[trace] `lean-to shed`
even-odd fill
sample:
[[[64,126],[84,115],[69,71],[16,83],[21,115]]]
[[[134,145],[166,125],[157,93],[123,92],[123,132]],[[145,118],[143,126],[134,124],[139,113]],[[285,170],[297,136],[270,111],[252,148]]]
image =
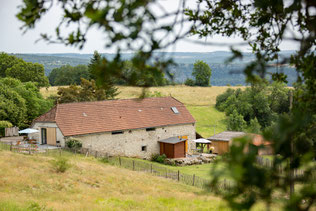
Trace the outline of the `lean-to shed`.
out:
[[[166,158],[179,158],[186,157],[186,155],[188,147],[187,147],[188,145],[187,140],[188,142],[188,137],[186,136],[180,136],[176,137],[173,137],[158,141],[160,144],[160,155],[164,154],[168,157]]]

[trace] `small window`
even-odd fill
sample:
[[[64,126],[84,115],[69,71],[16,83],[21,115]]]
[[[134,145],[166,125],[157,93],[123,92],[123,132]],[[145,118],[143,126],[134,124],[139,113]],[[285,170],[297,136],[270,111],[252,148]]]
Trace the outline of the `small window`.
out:
[[[146,131],[155,131],[156,128],[146,128]]]
[[[112,135],[123,134],[125,132],[121,131],[114,131],[113,130]]]
[[[175,107],[171,107],[172,110],[175,114],[179,114],[179,112],[177,108]]]
[[[147,151],[147,146],[142,146],[141,149],[144,153],[145,152]]]

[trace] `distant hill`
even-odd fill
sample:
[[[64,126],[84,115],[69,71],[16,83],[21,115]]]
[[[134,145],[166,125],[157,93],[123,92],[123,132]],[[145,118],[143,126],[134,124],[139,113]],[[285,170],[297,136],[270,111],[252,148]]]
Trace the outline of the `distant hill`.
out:
[[[226,66],[225,61],[232,55],[231,52],[220,51],[206,53],[200,52],[172,52],[170,53],[158,52],[154,55],[161,58],[173,58],[177,66],[171,68],[171,72],[175,74],[175,82],[179,83],[183,83],[186,79],[191,77],[194,62],[197,60],[202,60],[209,64],[212,70],[211,84],[217,86],[224,86],[228,84],[233,85],[246,85],[245,76],[241,73],[246,64],[254,60],[255,58],[253,54],[249,53],[245,53],[242,60],[237,60]],[[45,69],[45,74],[48,76],[52,69],[68,64],[74,66],[81,64],[88,64],[92,54],[63,53],[57,54],[13,54],[16,56],[22,58],[26,61],[39,63],[44,65]],[[288,77],[289,85],[292,85],[296,77],[296,70],[293,68],[286,65],[280,68]],[[103,53],[102,55],[111,61],[114,58],[115,54]],[[294,51],[282,51],[279,57],[284,57],[290,55]],[[129,59],[134,55],[131,53],[125,53],[121,55],[123,59]],[[272,67],[275,72],[277,67]]]

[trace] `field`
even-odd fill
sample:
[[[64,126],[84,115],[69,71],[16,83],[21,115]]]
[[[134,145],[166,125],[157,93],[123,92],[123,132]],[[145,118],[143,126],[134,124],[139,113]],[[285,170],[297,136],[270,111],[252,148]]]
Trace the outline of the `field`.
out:
[[[224,202],[217,198],[196,188],[146,174],[118,168],[100,162],[93,158],[86,158],[82,156],[68,156],[71,163],[71,168],[64,173],[55,173],[52,168],[50,162],[54,158],[40,155],[31,156],[13,153],[6,151],[1,151],[0,158],[0,210],[25,210],[32,207],[45,207],[46,209],[61,210],[101,210],[105,209],[118,210],[161,210],[165,209],[180,210],[196,210],[227,209]]]
[[[230,87],[226,86],[216,87],[217,86],[209,87],[191,87],[180,85],[176,86],[154,87],[148,89],[147,92],[152,94],[159,92],[163,96],[172,96],[184,103],[195,119],[197,120],[196,127],[197,132],[201,134],[204,137],[208,137],[214,135],[214,132],[218,133],[226,130],[225,118],[225,114],[216,110],[214,106],[216,102],[216,96],[224,92],[227,88],[231,88],[235,89],[244,87]],[[138,87],[118,86],[120,94],[116,97],[120,99],[134,98],[138,98],[141,94],[143,89]],[[56,95],[58,87],[51,87],[47,89],[42,87],[41,92],[45,98],[51,95]]]
[[[63,156],[67,157],[70,163],[70,168],[64,173],[56,173],[52,167],[51,162],[60,155],[24,155],[0,150],[0,210],[113,210],[230,210],[223,200],[203,190],[175,182],[167,179],[156,177],[146,173],[136,172],[102,163],[94,158],[81,156],[63,152]],[[262,205],[258,204],[253,210],[264,210]]]

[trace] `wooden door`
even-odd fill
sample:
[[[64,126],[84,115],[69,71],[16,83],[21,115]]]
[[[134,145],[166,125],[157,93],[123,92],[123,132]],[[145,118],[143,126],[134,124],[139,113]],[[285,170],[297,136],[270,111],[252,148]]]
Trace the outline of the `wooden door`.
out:
[[[47,144],[50,145],[56,146],[56,128],[47,128]]]
[[[164,143],[164,153],[167,157],[168,158],[174,158],[174,145],[172,144]]]
[[[174,144],[174,158],[181,158],[186,157],[186,153],[185,148],[186,148],[185,146],[185,142],[180,142],[176,144]]]

